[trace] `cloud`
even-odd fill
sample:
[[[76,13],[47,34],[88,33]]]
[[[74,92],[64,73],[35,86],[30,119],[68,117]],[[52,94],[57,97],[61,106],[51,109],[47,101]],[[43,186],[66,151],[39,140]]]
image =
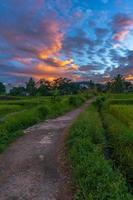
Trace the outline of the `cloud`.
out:
[[[109,77],[109,73],[113,75],[118,70],[122,69],[124,73],[131,71],[132,66],[132,57],[131,52],[124,52],[122,49],[126,50],[132,38],[129,38],[129,35],[132,35],[133,24],[133,20],[132,16],[121,13],[116,14],[110,21],[110,15],[108,10],[99,9],[99,11],[91,8],[91,0],[89,5],[87,1],[57,0],[29,0],[25,1],[19,0],[8,0],[10,1],[1,0],[0,11],[0,25],[1,29],[0,34],[0,78],[9,77],[5,79],[19,80],[22,76],[24,80],[31,76],[35,77],[36,79],[41,78],[47,78],[52,79],[60,76],[77,79],[78,80],[88,78],[100,80],[102,78]],[[102,0],[97,3],[105,7],[102,3],[107,3],[107,0]],[[110,70],[104,74],[104,72],[109,66]],[[123,42],[127,40],[127,44]],[[114,72],[112,71],[115,66]],[[124,66],[126,70],[123,69]]]
[[[123,41],[125,39],[129,32],[129,30],[124,30],[120,31],[114,34],[113,36],[113,40],[119,41]]]
[[[118,41],[123,41],[129,33],[133,28],[133,17],[127,15],[122,13],[115,15],[112,20],[111,24],[113,29],[113,40],[117,41],[120,42]]]
[[[120,14],[116,14],[113,18],[112,23],[112,27],[115,29],[121,29],[129,27],[132,27],[133,25],[133,18],[129,16],[128,15],[123,13],[118,13]]]
[[[95,64],[89,64],[81,66],[80,66],[79,70],[82,72],[88,72],[98,70],[100,69],[100,65],[97,64],[99,63]]]
[[[77,55],[79,52],[79,54],[86,48],[92,47],[92,49],[94,45],[94,41],[88,37],[86,33],[84,33],[86,32],[80,29],[77,29],[75,35],[73,36],[68,36],[64,38],[63,42],[62,51],[69,55],[70,55],[77,52]]]
[[[104,37],[108,34],[109,30],[105,28],[96,28],[95,31],[95,33],[98,38],[101,37],[99,38],[103,37]]]

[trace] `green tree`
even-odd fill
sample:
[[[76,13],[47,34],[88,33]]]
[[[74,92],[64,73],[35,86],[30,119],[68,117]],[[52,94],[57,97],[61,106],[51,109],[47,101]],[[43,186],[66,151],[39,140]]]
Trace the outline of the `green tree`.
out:
[[[5,94],[6,90],[5,86],[1,81],[0,84],[0,95],[3,94]]]
[[[124,92],[124,79],[122,75],[119,74],[115,77],[114,78],[112,84],[112,92],[119,93],[120,93]]]
[[[26,94],[26,89],[23,87],[13,87],[10,91],[10,95],[15,96],[25,96]]]
[[[47,85],[47,81],[43,80],[40,80],[40,85],[38,89],[37,90],[37,94],[41,96],[47,96],[49,93],[49,86]]]
[[[61,95],[68,94],[71,92],[71,80],[70,80],[66,78],[59,78],[55,80],[54,79],[53,87],[54,89],[58,89]]]
[[[107,82],[106,86],[106,90],[107,92],[111,92],[112,88],[112,84],[109,80],[109,82]]]
[[[94,89],[95,87],[95,83],[91,80],[90,79],[89,84],[90,89]]]
[[[33,78],[30,78],[28,82],[26,84],[26,89],[27,93],[31,96],[33,96],[37,93],[36,92],[35,82]]]

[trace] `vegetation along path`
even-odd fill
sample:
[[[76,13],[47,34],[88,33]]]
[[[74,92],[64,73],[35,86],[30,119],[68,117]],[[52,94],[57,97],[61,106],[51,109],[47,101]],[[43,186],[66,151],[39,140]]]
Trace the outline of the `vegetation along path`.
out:
[[[82,111],[90,104],[92,100],[90,100],[81,107],[62,116],[55,119],[51,119],[27,129],[24,136],[20,138],[9,147],[4,153],[0,155],[0,200],[55,200],[59,199],[68,200],[69,197],[58,196],[58,194],[61,194],[61,190],[63,190],[63,185],[65,185],[65,175],[63,175],[59,169],[60,168],[58,160],[59,152],[59,147],[67,129],[68,129],[73,121],[79,114]]]

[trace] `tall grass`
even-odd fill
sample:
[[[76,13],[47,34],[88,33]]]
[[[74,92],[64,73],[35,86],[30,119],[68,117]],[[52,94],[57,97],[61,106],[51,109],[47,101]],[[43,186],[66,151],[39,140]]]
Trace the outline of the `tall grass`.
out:
[[[70,163],[71,163],[73,180],[76,187],[76,193],[74,197],[75,200],[127,200],[132,199],[130,195],[127,191],[127,188],[125,180],[119,172],[112,169],[111,162],[105,160],[103,152],[104,144],[104,131],[99,114],[93,106],[92,106],[84,112],[80,116],[75,122],[71,128],[69,137],[67,143],[69,151]]]

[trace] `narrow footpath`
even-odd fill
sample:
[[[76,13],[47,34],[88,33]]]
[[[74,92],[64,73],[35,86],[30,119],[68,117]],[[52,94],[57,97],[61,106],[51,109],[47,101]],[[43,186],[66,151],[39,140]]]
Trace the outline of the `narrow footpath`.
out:
[[[46,121],[36,125],[25,130],[25,135],[20,138],[12,144],[10,146],[5,152],[0,155],[0,200],[71,200],[71,197],[68,195],[63,197],[64,194],[62,188],[65,187],[65,181],[66,177],[60,172],[60,168],[58,160],[59,155],[59,148],[61,144],[63,138],[72,123],[75,119],[93,100],[93,99],[85,103],[83,106],[55,119],[50,119]]]

